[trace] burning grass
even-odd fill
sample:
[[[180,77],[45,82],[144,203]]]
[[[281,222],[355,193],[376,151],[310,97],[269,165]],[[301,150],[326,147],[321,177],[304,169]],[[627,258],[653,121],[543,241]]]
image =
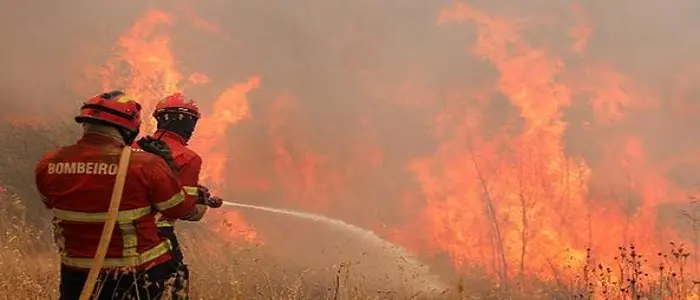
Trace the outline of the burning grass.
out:
[[[198,226],[190,226],[182,234],[186,255],[192,269],[192,299],[408,299],[396,296],[399,291],[366,291],[360,286],[346,286],[345,280],[352,267],[340,265],[330,285],[318,285],[312,270],[300,270],[296,273],[280,276],[273,271],[285,263],[278,258],[264,256],[264,250],[249,244],[228,242]],[[664,265],[656,266],[648,265],[644,256],[638,253],[634,244],[627,247],[620,247],[620,256],[613,258],[617,265],[607,266],[595,261],[590,251],[588,263],[573,280],[558,279],[553,282],[522,280],[507,289],[500,287],[485,276],[476,276],[478,269],[468,278],[463,278],[455,287],[451,295],[443,295],[442,299],[696,299],[700,290],[700,282],[688,278],[688,260],[690,256],[681,245],[675,245],[669,253],[656,255],[663,257]],[[26,247],[28,241],[33,240],[34,229],[12,213],[20,203],[19,199],[5,195],[1,203],[0,221],[3,237],[0,242],[0,294],[2,299],[57,299],[58,279],[57,255],[51,251],[32,251]],[[422,295],[414,295],[416,299],[423,299]]]
[[[193,299],[437,299],[435,295],[431,296],[390,289],[377,290],[348,279],[355,270],[351,264],[339,261],[331,270],[320,270],[305,266],[290,266],[289,258],[267,251],[264,246],[243,241],[240,234],[226,235],[210,229],[225,227],[225,215],[213,214],[202,224],[182,224],[180,231],[187,259],[193,274],[191,283]],[[550,281],[523,276],[505,281],[494,280],[494,276],[484,274],[482,266],[462,267],[450,271],[461,275],[461,279],[455,281],[453,290],[438,297],[445,299],[696,299],[700,293],[700,283],[689,274],[697,274],[697,263],[681,244],[672,244],[668,253],[655,253],[655,260],[648,260],[650,256],[639,254],[646,245],[631,245],[620,247],[617,257],[598,257],[589,249],[583,267],[551,265],[551,273],[556,274]],[[57,299],[58,281],[58,258],[49,237],[48,216],[33,194],[30,167],[43,152],[59,144],[69,142],[77,133],[59,126],[45,127],[25,124],[6,128],[3,148],[12,150],[2,160],[3,189],[0,201],[0,229],[3,235],[0,244],[0,293],[2,299]],[[692,211],[686,214],[690,219],[697,214]],[[661,261],[660,265],[649,261]]]
[[[235,244],[225,241],[200,227],[187,229],[182,234],[187,260],[190,264],[192,273],[192,299],[376,299],[366,295],[361,287],[348,287],[343,284],[343,274],[347,269],[339,268],[336,285],[323,288],[306,280],[309,271],[301,270],[296,274],[290,274],[280,277],[270,272],[283,263],[270,257],[264,258],[260,250],[249,244]],[[0,203],[0,226],[3,236],[0,240],[0,299],[58,299],[58,257],[55,251],[30,251],[27,246],[37,232],[33,226],[14,216],[21,203],[15,198],[5,195]],[[43,241],[49,249],[49,241]]]
[[[231,188],[245,201],[301,207],[397,234],[391,239],[420,253],[438,253],[445,273],[463,275],[452,298],[527,299],[609,298],[697,299],[698,286],[689,275],[700,276],[700,261],[679,244],[668,245],[667,240],[683,240],[694,253],[700,249],[700,214],[688,214],[693,228],[684,228],[663,210],[676,210],[697,185],[697,107],[693,87],[697,81],[697,61],[672,50],[686,39],[657,28],[664,23],[622,18],[621,11],[653,6],[626,3],[603,10],[618,22],[611,22],[587,2],[546,11],[531,3],[505,6],[487,1],[455,1],[450,6],[434,3],[419,7],[406,0],[384,6],[359,0],[353,9],[339,9],[332,2],[316,8],[279,6],[276,14],[273,0],[257,13],[254,5],[217,21],[217,12],[198,16],[195,10],[156,5],[145,11],[108,44],[95,47],[112,51],[104,65],[85,66],[89,89],[122,87],[143,101],[147,116],[158,98],[170,92],[185,91],[200,100],[205,113],[192,146],[205,160],[202,176],[213,189]],[[211,216],[206,223],[183,226],[181,231],[194,276],[194,296],[201,298],[318,298],[345,299],[377,296],[399,298],[397,289],[377,292],[370,284],[348,282],[361,269],[340,260],[330,269],[319,270],[299,261],[291,267],[289,258],[306,255],[312,265],[319,256],[283,247],[277,252],[212,230],[222,221]],[[1,228],[7,232],[2,241],[3,294],[12,298],[48,298],[55,293],[56,258],[49,241],[48,213],[37,200],[31,186],[33,165],[41,153],[76,136],[75,126],[54,126],[41,118],[14,117],[0,131],[0,184],[5,190]],[[231,210],[227,222],[252,236],[272,221],[251,222]],[[318,247],[323,239],[298,228],[280,226],[275,239],[290,244],[289,231],[297,231]],[[636,31],[664,32],[653,48],[645,45],[661,36],[640,34]],[[370,214],[389,211],[377,223]],[[60,73],[43,66],[39,75]],[[37,75],[32,84],[48,85]],[[153,128],[152,119],[144,125],[144,132]],[[20,94],[6,99],[33,98]],[[412,17],[401,14],[417,9]]]

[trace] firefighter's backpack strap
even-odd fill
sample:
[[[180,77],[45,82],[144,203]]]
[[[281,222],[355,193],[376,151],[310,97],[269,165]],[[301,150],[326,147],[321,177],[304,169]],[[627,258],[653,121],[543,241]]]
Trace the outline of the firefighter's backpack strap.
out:
[[[128,169],[131,157],[132,151],[131,147],[127,146],[122,149],[119,161],[118,168],[110,202],[109,208],[99,244],[87,279],[81,293],[80,300],[89,300],[92,294],[102,267],[112,235],[115,227]]]

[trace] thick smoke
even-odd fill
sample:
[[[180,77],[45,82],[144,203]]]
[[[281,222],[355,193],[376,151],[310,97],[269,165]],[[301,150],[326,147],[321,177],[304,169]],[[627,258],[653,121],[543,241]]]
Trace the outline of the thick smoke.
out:
[[[479,28],[472,22],[438,25],[438,16],[452,1],[395,0],[391,1],[299,1],[277,0],[253,1],[28,1],[0,4],[0,57],[3,69],[0,79],[1,103],[9,107],[1,113],[45,114],[49,105],[70,112],[83,97],[101,90],[100,81],[86,71],[105,62],[120,34],[149,7],[176,12],[180,19],[172,30],[172,45],[182,73],[199,72],[209,75],[211,84],[188,89],[190,96],[208,104],[231,82],[257,75],[262,78],[262,87],[250,96],[253,118],[229,129],[228,194],[237,199],[259,204],[301,207],[320,211],[371,228],[400,228],[419,219],[425,204],[420,184],[407,165],[413,158],[435,155],[440,144],[435,124],[456,124],[437,118],[447,107],[458,111],[475,106],[474,90],[491,98],[479,113],[486,116],[480,133],[486,140],[508,127],[518,134],[520,112],[504,94],[489,94],[497,84],[498,71],[490,62],[469,52],[476,42]],[[520,2],[473,0],[469,5],[505,20],[520,32],[530,47],[559,58],[565,67],[556,79],[572,87],[572,104],[562,110],[567,125],[564,145],[567,155],[585,159],[592,169],[590,194],[598,199],[597,205],[628,206],[633,212],[643,197],[644,187],[625,176],[635,172],[652,172],[689,191],[700,178],[686,169],[699,162],[691,159],[699,146],[694,128],[699,128],[696,84],[700,75],[698,70],[700,2],[678,0],[672,5],[660,0],[628,1],[582,1],[574,6],[565,1],[544,0]],[[571,51],[571,28],[578,26],[591,32],[581,52]],[[206,33],[193,27],[195,16],[217,25],[218,31]],[[654,204],[682,203],[684,199],[658,197]],[[631,168],[616,172],[626,158]],[[617,91],[607,94],[594,91],[605,88]],[[609,104],[594,105],[598,96]]]

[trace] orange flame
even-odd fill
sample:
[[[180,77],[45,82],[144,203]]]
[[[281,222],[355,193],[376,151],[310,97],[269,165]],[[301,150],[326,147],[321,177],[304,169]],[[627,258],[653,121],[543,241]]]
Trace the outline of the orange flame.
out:
[[[404,68],[397,84],[369,66],[354,74],[367,93],[365,110],[348,122],[324,119],[321,125],[313,123],[314,113],[301,96],[286,90],[269,92],[271,105],[256,103],[253,110],[247,96],[261,84],[258,76],[232,85],[207,107],[213,112],[202,119],[191,145],[206,161],[201,178],[218,191],[224,186],[268,200],[280,198],[289,203],[325,213],[360,218],[371,212],[397,211],[398,204],[382,198],[403,199],[404,211],[399,213],[406,224],[396,225],[395,239],[420,251],[447,253],[455,266],[481,265],[494,277],[533,276],[544,279],[573,274],[561,274],[560,266],[568,265],[575,269],[585,266],[589,247],[597,255],[614,257],[620,249],[613,243],[645,243],[649,249],[662,249],[668,239],[680,239],[679,233],[658,221],[659,206],[680,203],[689,189],[671,180],[667,171],[678,164],[700,163],[696,150],[684,151],[683,155],[659,158],[643,133],[626,128],[651,125],[632,123],[637,110],[667,109],[684,116],[699,111],[688,92],[699,72],[694,67],[673,86],[674,101],[668,108],[659,95],[604,61],[595,60],[585,55],[595,29],[580,4],[572,7],[574,22],[563,50],[560,54],[526,38],[521,24],[460,2],[440,12],[437,24],[449,27],[461,22],[476,26],[476,42],[465,59],[479,59],[496,77],[479,75],[457,84],[442,86],[418,65]],[[177,68],[169,36],[159,29],[175,24],[175,15],[151,10],[120,38],[118,51],[105,70],[105,87],[123,86],[143,100],[148,110],[162,95],[192,86],[204,87],[212,80],[204,73],[181,74]],[[436,147],[413,152],[407,149],[391,152],[386,142],[402,124],[389,124],[373,108],[412,113],[429,119]],[[197,28],[229,40],[216,25],[197,16],[191,7],[181,6],[182,17]],[[224,215],[240,235],[253,240],[255,233],[238,214]],[[229,145],[237,136],[228,132],[232,127],[249,129],[256,137]],[[334,126],[353,126],[339,138]]]
[[[132,27],[119,38],[118,49],[103,71],[103,88],[108,90],[119,86],[141,101],[145,116],[149,116],[158,101],[170,93],[183,91],[185,87],[184,76],[178,71],[175,57],[171,49],[171,36],[159,31],[160,27],[173,25],[176,19],[174,15],[158,10],[151,10],[135,22]],[[214,193],[222,192],[220,188],[225,182],[226,150],[225,137],[227,128],[251,116],[246,95],[261,84],[259,77],[253,77],[243,84],[234,84],[220,95],[212,104],[213,114],[209,116],[205,114],[198,124],[197,132],[192,141],[192,147],[204,160],[200,181],[209,185]],[[227,213],[228,220],[237,228],[236,233],[242,235],[249,240],[255,238],[255,231],[236,213]],[[192,73],[187,78],[192,85],[203,85],[209,82],[208,76],[201,73]],[[155,120],[151,118],[151,122],[144,125],[143,132],[152,132],[155,128]],[[188,13],[188,19],[193,19],[194,15]],[[212,30],[213,25],[209,24],[207,29]],[[204,27],[201,19],[197,24]]]
[[[622,173],[613,176],[597,175],[596,179],[629,178],[629,182],[618,186],[626,186],[641,193],[640,199],[631,202],[622,195],[596,195],[590,190],[593,171],[585,159],[565,153],[564,141],[567,124],[563,118],[564,109],[573,104],[573,89],[560,80],[566,69],[563,61],[544,50],[530,46],[521,38],[518,28],[505,19],[496,18],[463,3],[457,3],[440,14],[438,24],[473,22],[478,26],[477,43],[470,52],[491,62],[499,74],[494,93],[503,93],[519,112],[520,117],[492,135],[486,135],[485,118],[480,112],[487,108],[491,97],[473,93],[468,105],[451,105],[436,121],[436,133],[442,142],[434,156],[412,160],[410,168],[420,180],[423,193],[428,202],[424,220],[432,245],[447,252],[458,266],[476,262],[503,279],[518,274],[552,278],[550,266],[572,265],[577,268],[585,265],[586,249],[590,247],[603,253],[614,253],[617,247],[605,242],[611,240],[628,242],[641,241],[656,244],[660,236],[675,237],[671,232],[660,232],[654,229],[654,209],[665,197],[682,195],[679,190],[670,185],[655,166],[647,165],[643,146],[636,139],[628,139],[621,145],[610,145],[616,150],[624,147],[623,157],[608,156]],[[604,72],[597,72],[599,84],[590,85],[591,107],[605,119],[613,121],[621,119],[623,110],[634,105],[649,105],[644,97],[632,98],[626,91],[631,85],[623,76],[603,67]],[[446,130],[445,121],[458,122],[455,130]],[[598,204],[611,201],[622,203],[617,207]],[[465,101],[461,96],[451,101]]]

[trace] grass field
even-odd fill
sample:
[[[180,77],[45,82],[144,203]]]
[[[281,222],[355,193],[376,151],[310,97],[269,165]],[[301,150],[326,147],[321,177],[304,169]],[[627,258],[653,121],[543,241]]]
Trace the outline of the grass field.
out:
[[[698,299],[700,284],[689,277],[684,267],[690,254],[678,249],[668,255],[665,268],[651,268],[627,249],[627,255],[616,268],[609,268],[593,264],[580,272],[577,278],[554,282],[539,282],[534,280],[512,281],[508,292],[485,277],[475,276],[462,277],[462,281],[453,283],[451,292],[438,296],[387,289],[378,290],[364,287],[362,280],[351,282],[346,277],[353,268],[339,268],[337,272],[323,272],[300,268],[293,272],[293,268],[279,268],[286,262],[279,257],[265,257],[265,249],[242,242],[227,242],[211,233],[202,234],[203,228],[189,228],[182,233],[186,255],[192,270],[192,299]],[[57,257],[50,243],[36,240],[37,232],[17,216],[20,201],[4,198],[0,221],[3,237],[0,242],[0,299],[57,299]],[[614,281],[610,275],[624,273],[627,279],[620,283]],[[662,276],[651,276],[653,272],[660,272]]]
[[[206,229],[221,222],[221,218],[214,215],[203,225],[183,226],[180,234],[192,275],[192,299],[467,299],[699,299],[700,284],[697,280],[696,262],[690,259],[695,257],[677,245],[668,254],[659,253],[663,266],[651,265],[639,256],[634,246],[620,248],[620,255],[613,260],[616,264],[609,266],[591,260],[583,269],[571,271],[577,275],[570,278],[557,276],[554,280],[542,281],[531,278],[511,278],[507,286],[496,282],[490,277],[482,274],[478,266],[456,270],[443,260],[442,266],[435,268],[451,290],[443,294],[426,294],[414,283],[384,285],[376,280],[385,275],[391,277],[404,272],[402,263],[392,264],[368,270],[359,268],[329,254],[313,253],[305,260],[297,259],[307,249],[286,249],[271,251],[272,246],[261,246],[219,235]],[[58,258],[52,243],[47,225],[48,215],[39,213],[44,209],[36,206],[39,201],[26,201],[25,198],[34,199],[31,177],[33,165],[40,153],[69,139],[58,125],[55,133],[29,128],[3,133],[12,136],[0,145],[8,154],[0,158],[0,181],[5,186],[0,202],[0,299],[57,299],[58,277]],[[379,264],[384,257],[380,255],[368,264]],[[34,142],[37,136],[42,136],[41,143]]]

